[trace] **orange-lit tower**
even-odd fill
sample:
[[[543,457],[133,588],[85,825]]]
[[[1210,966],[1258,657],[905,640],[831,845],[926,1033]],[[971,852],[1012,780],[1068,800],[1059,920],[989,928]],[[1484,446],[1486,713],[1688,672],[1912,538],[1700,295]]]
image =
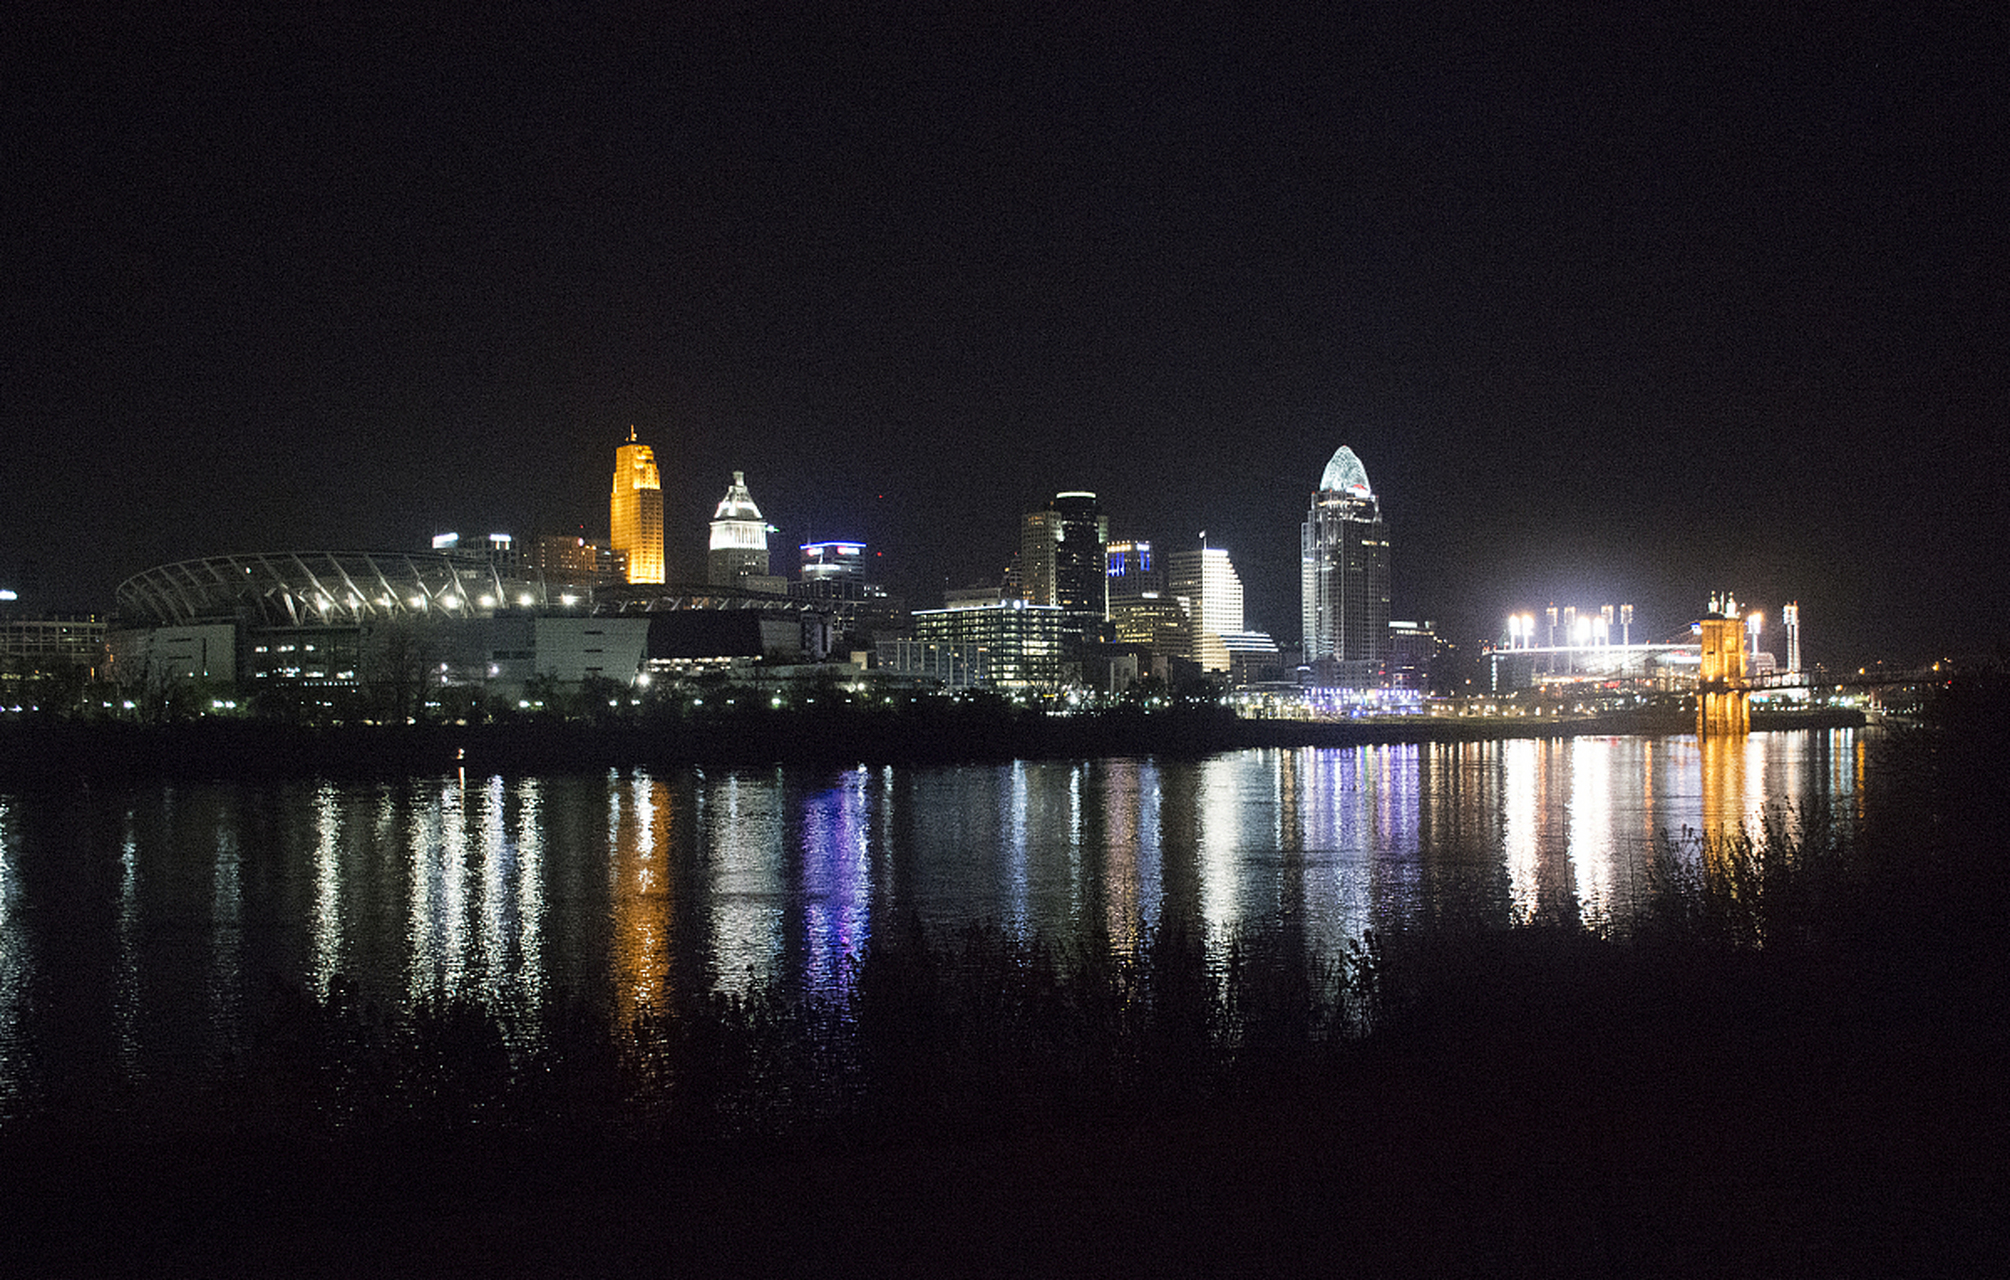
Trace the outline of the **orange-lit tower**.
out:
[[[637,442],[633,425],[627,442],[618,447],[610,501],[610,547],[626,556],[626,580],[630,583],[664,583],[664,520],[659,471],[651,447]]]
[[[1699,622],[1701,649],[1698,694],[1698,733],[1701,737],[1740,735],[1750,731],[1749,696],[1745,681],[1745,623],[1738,618],[1715,613]]]

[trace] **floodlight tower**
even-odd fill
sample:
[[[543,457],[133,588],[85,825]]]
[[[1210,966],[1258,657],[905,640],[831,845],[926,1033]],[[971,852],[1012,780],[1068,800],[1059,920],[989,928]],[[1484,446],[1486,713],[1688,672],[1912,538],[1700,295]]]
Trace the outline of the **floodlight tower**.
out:
[[[1630,647],[1630,628],[1632,620],[1634,607],[1630,604],[1621,604],[1620,609],[1620,621],[1623,646]]]
[[[1786,669],[1790,673],[1798,673],[1801,669],[1800,640],[1798,602],[1794,601],[1783,606],[1783,623],[1785,634],[1787,665]]]

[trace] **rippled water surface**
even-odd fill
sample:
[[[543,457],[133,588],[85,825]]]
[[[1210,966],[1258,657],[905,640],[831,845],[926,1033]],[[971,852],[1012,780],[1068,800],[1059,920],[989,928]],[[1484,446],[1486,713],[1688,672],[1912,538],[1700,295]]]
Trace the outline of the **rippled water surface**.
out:
[[[1364,929],[1454,912],[1517,920],[1569,915],[1622,926],[1645,885],[1645,864],[1661,834],[1718,830],[1773,812],[1856,814],[1869,766],[1862,732],[1759,733],[1737,743],[1637,737],[1249,751],[1194,762],[1125,758],[957,767],[791,768],[563,777],[448,777],[385,785],[181,785],[0,796],[0,1112],[79,1066],[142,1077],[229,1057],[273,979],[320,989],[337,973],[356,979],[366,997],[392,1005],[437,991],[482,996],[508,1009],[535,1011],[562,994],[622,1015],[690,986],[734,988],[767,977],[815,988],[833,983],[874,934],[918,918],[936,930],[987,919],[1012,932],[1126,948],[1162,919],[1202,923],[1219,932],[1289,922],[1306,947],[1335,952]]]

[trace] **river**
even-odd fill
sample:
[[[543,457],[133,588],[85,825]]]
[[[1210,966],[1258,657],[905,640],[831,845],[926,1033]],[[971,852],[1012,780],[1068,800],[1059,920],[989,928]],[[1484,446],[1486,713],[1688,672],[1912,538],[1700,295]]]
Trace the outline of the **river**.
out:
[[[539,1011],[564,998],[622,1017],[695,986],[733,990],[773,978],[799,990],[828,989],[875,934],[917,919],[938,933],[986,920],[1013,934],[1128,949],[1162,920],[1205,926],[1213,937],[1290,922],[1299,945],[1333,955],[1362,933],[1456,915],[1502,922],[1571,918],[1622,931],[1642,894],[1657,840],[1819,814],[1855,821],[1872,764],[1865,730],[1762,732],[1741,740],[1622,736],[1238,751],[1196,761],[1122,757],[973,766],[632,771],[583,776],[444,776],[388,783],[169,784],[0,794],[0,1119],[70,1076],[148,1079],[228,1060],[243,1044],[273,981],[321,990],[339,973],[388,1007],[438,992],[482,997],[535,1031]]]

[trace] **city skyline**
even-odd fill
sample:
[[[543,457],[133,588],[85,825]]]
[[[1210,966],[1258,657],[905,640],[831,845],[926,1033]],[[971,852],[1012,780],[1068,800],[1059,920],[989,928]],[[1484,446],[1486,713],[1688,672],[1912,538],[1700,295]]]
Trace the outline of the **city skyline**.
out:
[[[2010,598],[1993,561],[2004,536],[2006,314],[1995,139],[2004,129],[2000,20],[1931,6],[1868,16],[1599,12],[1548,24],[1493,14],[1274,13],[1260,20],[1080,14],[823,16],[748,9],[627,24],[237,15],[211,22],[47,8],[23,20],[18,73],[0,88],[11,146],[0,584],[52,609],[108,608],[117,583],[163,561],[294,547],[419,547],[442,529],[600,535],[610,442],[631,423],[656,447],[672,580],[704,579],[702,529],[727,475],[744,470],[788,546],[840,538],[869,543],[890,590],[919,603],[994,574],[1027,512],[1063,490],[1097,492],[1113,535],[1182,551],[1205,529],[1235,556],[1251,629],[1298,633],[1299,519],[1322,462],[1343,442],[1369,463],[1391,536],[1391,609],[1471,644],[1544,602],[1628,602],[1662,631],[1726,589],[1771,611],[1798,600],[1808,665],[1987,653],[2010,633]]]

